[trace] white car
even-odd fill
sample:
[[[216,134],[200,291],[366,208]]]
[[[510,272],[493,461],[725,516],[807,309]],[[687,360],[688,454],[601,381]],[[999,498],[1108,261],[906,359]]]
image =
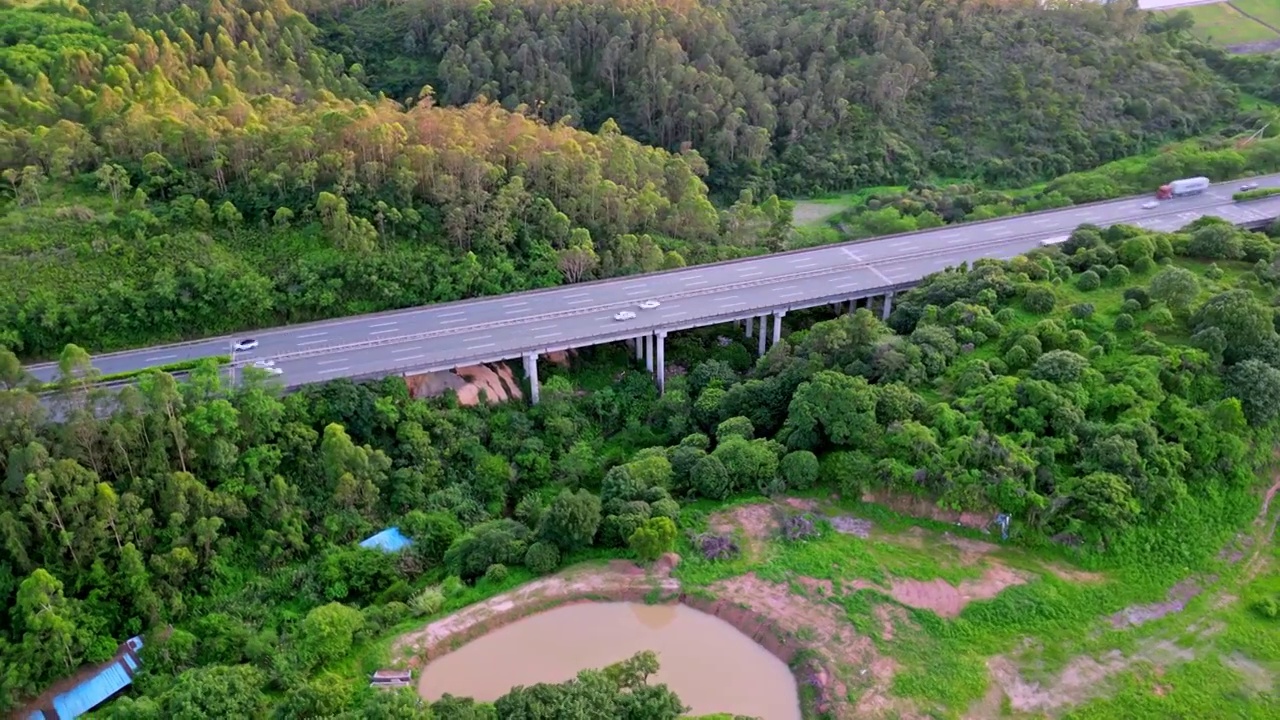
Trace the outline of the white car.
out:
[[[1241,191],[1248,191],[1256,189],[1259,187],[1259,183],[1255,182],[1251,182],[1243,185],[1240,188]]]
[[[255,339],[245,339],[237,342],[233,347],[235,351],[240,352],[252,350],[258,347],[259,342]]]
[[[636,313],[629,311],[621,311],[614,315],[614,321],[625,321],[633,319],[636,317]]]
[[[254,366],[265,369],[274,367],[275,364],[273,360],[258,360],[253,362]]]
[[[1148,210],[1157,208],[1161,204],[1157,201],[1149,201],[1141,207]]]
[[[639,304],[639,308],[643,310],[647,310],[654,309],[660,306],[660,302],[656,300],[648,300]]]

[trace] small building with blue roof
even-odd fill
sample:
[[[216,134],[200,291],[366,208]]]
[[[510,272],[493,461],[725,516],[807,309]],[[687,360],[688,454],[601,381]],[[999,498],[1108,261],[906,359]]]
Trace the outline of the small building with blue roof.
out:
[[[37,701],[36,705],[27,716],[27,720],[72,720],[86,714],[129,686],[140,665],[138,653],[144,645],[141,636],[135,636],[121,645],[114,659],[98,667],[96,671],[84,673],[88,676],[73,687],[54,696],[51,701]]]

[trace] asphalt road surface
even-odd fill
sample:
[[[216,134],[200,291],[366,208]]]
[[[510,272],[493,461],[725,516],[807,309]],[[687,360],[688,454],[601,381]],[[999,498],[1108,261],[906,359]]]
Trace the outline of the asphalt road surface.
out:
[[[1151,229],[1175,230],[1202,216],[1212,215],[1240,223],[1280,216],[1280,196],[1236,204],[1230,199],[1244,180],[1217,184],[1201,195],[1164,201],[1155,209],[1143,209],[1151,195],[837,245],[652,274],[327,321],[94,356],[94,365],[105,375],[229,353],[233,341],[252,337],[260,343],[254,351],[235,353],[236,361],[273,359],[287,385],[408,370],[438,369],[637,336],[659,329],[674,330],[775,309],[812,307],[820,300],[870,295],[873,290],[911,283],[947,267],[982,258],[1012,258],[1038,246],[1043,239],[1065,236],[1081,224],[1131,224]],[[44,363],[27,369],[44,382],[57,378],[56,364]],[[1263,187],[1280,187],[1279,174],[1249,179]],[[620,309],[636,312],[637,318],[619,322],[612,318]],[[662,301],[658,308],[640,311],[638,304],[651,298]]]

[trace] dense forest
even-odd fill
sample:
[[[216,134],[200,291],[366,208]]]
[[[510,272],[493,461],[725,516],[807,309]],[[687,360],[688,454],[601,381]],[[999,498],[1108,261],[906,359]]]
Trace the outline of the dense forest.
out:
[[[283,0],[180,3],[113,0],[33,4],[0,2],[0,164],[5,180],[0,207],[0,341],[27,357],[49,357],[70,341],[92,350],[521,289],[603,274],[624,274],[729,257],[778,245],[791,219],[775,198],[758,206],[749,198],[721,212],[708,201],[701,158],[644,147],[609,124],[590,134],[483,103],[441,109],[424,96],[409,110],[371,95],[345,71],[339,59],[312,44],[315,29]]]
[[[1026,184],[1138,153],[1171,138],[1187,137],[1235,120],[1236,93],[1185,48],[1186,33],[1168,32],[1129,2],[1056,4],[1051,10],[1036,0],[863,0],[627,0],[402,0],[374,3],[310,0],[304,5],[325,31],[324,44],[355,64],[370,88],[407,101],[429,84],[438,102],[455,106],[484,96],[511,109],[523,104],[548,121],[566,119],[590,131],[612,118],[630,137],[673,150],[692,145],[708,160],[711,188],[733,198],[740,188],[800,195],[940,177],[967,178],[1006,185]]]
[[[52,424],[10,352],[0,357],[0,440],[6,492],[0,496],[0,598],[13,612],[0,617],[0,659],[9,706],[84,663],[102,659],[132,633],[148,633],[134,699],[113,704],[115,718],[256,714],[293,717],[338,713],[363,702],[359,679],[326,672],[355,646],[411,618],[436,615],[531,576],[552,571],[584,551],[650,558],[672,548],[699,521],[684,502],[821,489],[853,497],[878,487],[935,497],[949,507],[1012,514],[1015,541],[1060,544],[1100,564],[1128,561],[1180,566],[1203,558],[1249,511],[1254,471],[1269,455],[1280,407],[1280,340],[1271,301],[1280,285],[1275,239],[1205,219],[1177,234],[1081,227],[1060,250],[944,272],[902,297],[886,325],[866,310],[794,329],[758,363],[744,344],[720,342],[715,329],[673,338],[670,362],[687,367],[659,398],[647,373],[623,368],[609,383],[582,391],[562,371],[547,379],[539,406],[459,407],[453,399],[413,400],[400,378],[360,385],[342,380],[284,396],[259,378],[229,389],[210,364],[182,384],[156,372],[110,401],[82,379],[83,350],[66,349],[59,398],[66,421]],[[399,556],[359,548],[353,543],[391,522],[416,540]]]

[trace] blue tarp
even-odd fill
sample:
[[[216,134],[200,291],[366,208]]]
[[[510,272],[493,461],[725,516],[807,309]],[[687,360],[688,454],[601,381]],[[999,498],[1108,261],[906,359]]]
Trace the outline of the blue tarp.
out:
[[[388,553],[397,552],[411,545],[412,541],[401,533],[397,527],[391,527],[370,537],[359,543],[361,547],[381,550]]]

